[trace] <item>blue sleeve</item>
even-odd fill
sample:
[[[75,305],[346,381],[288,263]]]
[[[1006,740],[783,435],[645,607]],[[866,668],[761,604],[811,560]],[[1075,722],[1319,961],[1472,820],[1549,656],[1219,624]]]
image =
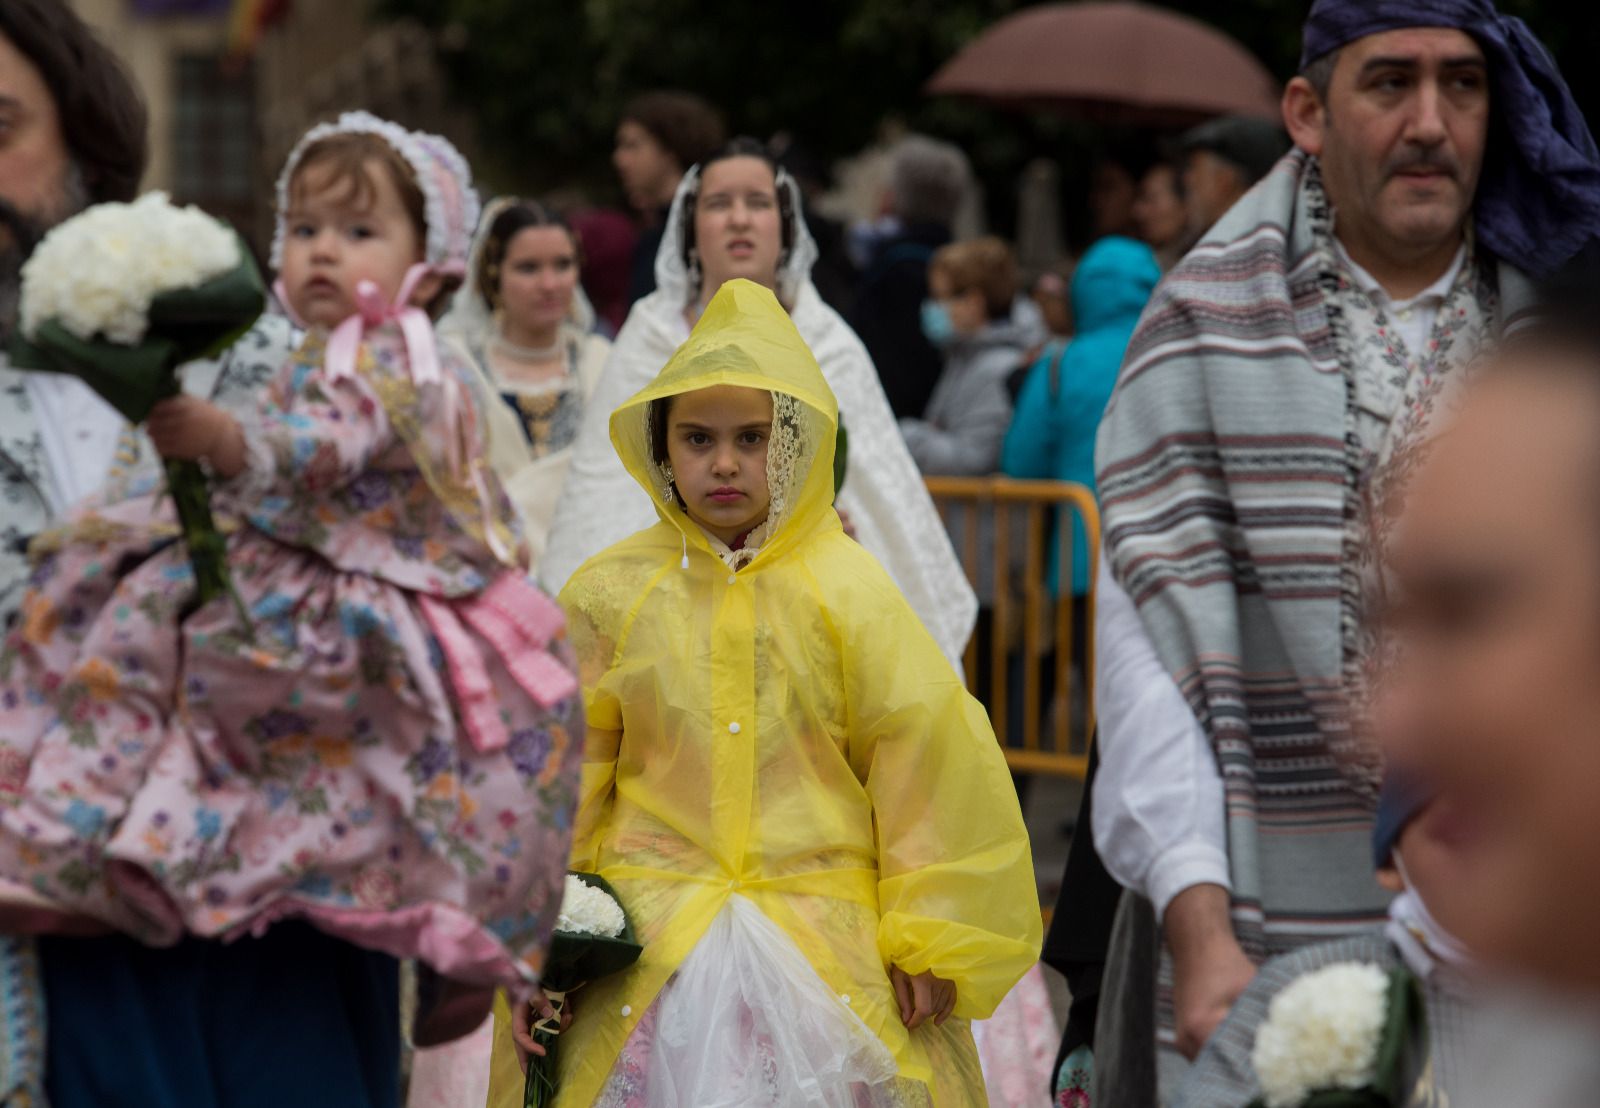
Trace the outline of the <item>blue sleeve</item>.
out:
[[[1060,355],[1058,350],[1048,349],[1028,372],[1016,404],[1014,416],[1003,446],[1001,468],[1006,475],[1026,479],[1054,479],[1054,445],[1058,438],[1055,407],[1049,392],[1050,365]]]

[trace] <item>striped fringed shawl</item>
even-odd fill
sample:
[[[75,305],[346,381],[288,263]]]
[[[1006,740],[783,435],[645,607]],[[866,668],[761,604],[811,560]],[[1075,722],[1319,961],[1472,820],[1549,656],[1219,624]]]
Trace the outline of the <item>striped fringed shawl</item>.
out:
[[[1369,840],[1375,793],[1373,759],[1353,734],[1349,695],[1360,666],[1361,447],[1355,429],[1355,389],[1346,357],[1341,307],[1328,295],[1330,213],[1306,178],[1316,172],[1314,160],[1293,151],[1166,277],[1140,321],[1099,435],[1098,466],[1106,548],[1115,575],[1134,600],[1157,650],[1213,741],[1225,785],[1235,930],[1254,959],[1383,922],[1386,897],[1373,880]],[[1514,295],[1500,266],[1501,302]]]

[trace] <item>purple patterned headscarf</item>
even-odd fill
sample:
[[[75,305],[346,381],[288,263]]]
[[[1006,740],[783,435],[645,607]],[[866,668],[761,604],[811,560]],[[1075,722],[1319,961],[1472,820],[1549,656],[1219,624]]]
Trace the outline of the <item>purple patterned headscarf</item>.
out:
[[[1417,27],[1449,27],[1468,33],[1486,54],[1491,78],[1491,138],[1478,186],[1474,210],[1477,240],[1498,256],[1538,280],[1550,276],[1582,248],[1600,237],[1600,154],[1586,122],[1549,52],[1521,19],[1500,14],[1490,0],[1315,0],[1305,25],[1301,68],[1345,44],[1379,32]]]

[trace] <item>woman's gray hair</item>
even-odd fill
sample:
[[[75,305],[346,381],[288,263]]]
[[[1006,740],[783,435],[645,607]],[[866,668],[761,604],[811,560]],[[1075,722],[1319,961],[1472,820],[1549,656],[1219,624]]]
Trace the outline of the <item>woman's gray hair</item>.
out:
[[[947,227],[953,223],[973,179],[966,155],[954,145],[921,135],[909,135],[894,148],[890,177],[896,215],[906,224],[929,223]]]

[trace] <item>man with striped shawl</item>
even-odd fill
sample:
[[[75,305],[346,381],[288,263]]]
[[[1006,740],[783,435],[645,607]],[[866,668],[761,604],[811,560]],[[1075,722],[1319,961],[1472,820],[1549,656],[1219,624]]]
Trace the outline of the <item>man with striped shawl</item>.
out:
[[[1386,899],[1367,860],[1379,768],[1360,734],[1370,643],[1362,624],[1384,537],[1370,529],[1416,462],[1416,449],[1477,350],[1533,299],[1533,286],[1600,234],[1600,153],[1549,55],[1521,22],[1498,14],[1490,0],[1315,0],[1306,25],[1302,72],[1284,91],[1284,118],[1296,146],[1166,278],[1143,317],[1101,429],[1097,456],[1105,535],[1099,622],[1100,775],[1094,793],[1094,839],[1110,871],[1128,888],[1110,955],[1097,1055],[1095,1104],[1142,1106],[1157,1102],[1151,1038],[1160,1037],[1161,1087],[1167,1093],[1268,956],[1383,925]],[[1152,907],[1164,937],[1155,1036],[1149,1034],[1149,935]]]

